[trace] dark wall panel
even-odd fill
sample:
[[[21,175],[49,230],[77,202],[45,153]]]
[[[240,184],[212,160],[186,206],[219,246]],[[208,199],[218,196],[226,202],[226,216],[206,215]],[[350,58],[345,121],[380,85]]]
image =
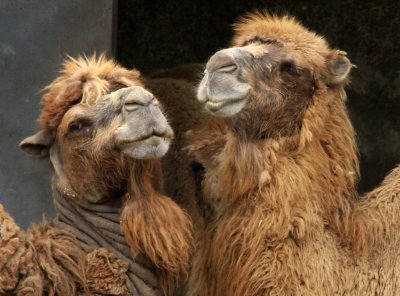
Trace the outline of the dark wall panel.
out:
[[[112,0],[0,0],[0,165],[0,201],[22,227],[26,227],[32,222],[40,221],[43,212],[48,216],[53,216],[53,209],[50,186],[51,167],[48,161],[32,159],[22,153],[18,148],[18,143],[25,137],[37,131],[36,119],[39,115],[40,101],[40,90],[55,78],[62,62],[66,55],[76,56],[82,53],[91,54],[95,51],[111,53],[112,45],[112,16],[114,4]]]

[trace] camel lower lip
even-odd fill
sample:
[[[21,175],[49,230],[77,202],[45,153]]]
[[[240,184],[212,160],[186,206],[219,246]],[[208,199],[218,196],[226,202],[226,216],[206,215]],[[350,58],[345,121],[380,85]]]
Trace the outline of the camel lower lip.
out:
[[[241,102],[247,98],[241,98],[239,99],[231,99],[227,100],[219,101],[208,100],[205,104],[208,110],[212,112],[215,112],[219,110],[224,107],[231,105],[237,104],[237,103]]]
[[[148,143],[155,142],[155,144],[161,140],[166,141],[170,141],[170,137],[164,136],[165,137],[161,136],[151,135],[151,136],[143,138],[137,140],[127,141],[120,142],[120,145],[123,146],[130,146],[135,144],[139,144],[145,142],[150,142]]]

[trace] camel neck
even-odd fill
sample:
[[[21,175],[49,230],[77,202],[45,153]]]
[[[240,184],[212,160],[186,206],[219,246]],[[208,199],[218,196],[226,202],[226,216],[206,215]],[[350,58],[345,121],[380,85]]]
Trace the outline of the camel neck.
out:
[[[57,227],[68,229],[75,235],[84,251],[88,253],[97,248],[106,248],[119,258],[129,263],[128,277],[129,281],[128,285],[134,293],[134,295],[160,295],[159,291],[157,277],[153,269],[146,259],[140,256],[140,255],[133,259],[131,253],[130,248],[123,235],[120,229],[120,223],[121,202],[112,202],[100,204],[95,204],[71,198],[68,192],[57,186],[56,182],[53,182],[53,195],[55,208],[57,214],[52,223]]]

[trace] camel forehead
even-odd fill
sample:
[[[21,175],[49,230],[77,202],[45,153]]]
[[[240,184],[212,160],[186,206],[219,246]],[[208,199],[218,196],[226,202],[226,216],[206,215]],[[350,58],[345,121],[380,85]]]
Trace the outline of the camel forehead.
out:
[[[330,50],[329,46],[324,38],[309,30],[302,26],[295,18],[286,16],[282,17],[273,16],[262,13],[253,13],[255,14],[250,14],[234,25],[235,34],[232,43],[233,46],[242,46],[247,44],[253,40],[275,40],[281,42],[300,54],[316,67],[324,67],[325,57],[329,54]]]
[[[80,58],[76,59],[70,58],[64,63],[62,75],[45,88],[47,91],[42,100],[43,106],[39,121],[41,128],[53,130],[57,128],[66,112],[74,105],[80,101],[89,105],[94,105],[98,103],[99,98],[117,89],[128,86],[142,86],[140,79],[140,73],[135,70],[128,70],[120,66],[112,60],[108,60],[103,55],[98,58],[94,57],[88,58]]]
[[[262,60],[269,59],[277,61],[287,60],[291,60],[296,61],[297,65],[305,67],[309,64],[302,54],[298,52],[289,46],[277,40],[261,40],[256,39],[248,41],[250,42],[239,49],[243,50],[251,53],[251,60]]]

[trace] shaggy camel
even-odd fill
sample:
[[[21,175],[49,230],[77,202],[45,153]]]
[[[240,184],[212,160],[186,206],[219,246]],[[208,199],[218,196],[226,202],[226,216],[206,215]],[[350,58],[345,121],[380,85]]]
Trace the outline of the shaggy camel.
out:
[[[362,197],[357,195],[356,186],[359,170],[354,132],[345,107],[346,95],[344,90],[352,65],[343,51],[331,49],[323,38],[306,29],[292,17],[279,17],[257,13],[249,15],[236,24],[232,47],[215,53],[208,61],[205,73],[198,89],[198,99],[215,118],[215,122],[205,129],[189,134],[188,152],[205,170],[202,189],[205,213],[202,231],[197,236],[197,245],[188,287],[189,295],[225,296],[280,295],[400,295],[399,219],[400,211],[400,168],[396,169],[387,176],[380,187]]]
[[[160,157],[167,152],[173,133],[154,95],[145,89],[138,72],[126,70],[104,56],[98,57],[70,59],[65,63],[62,75],[47,87],[39,120],[40,131],[20,143],[21,148],[30,155],[37,157],[49,156],[55,172],[52,183],[53,195],[57,216],[54,220],[33,227],[25,233],[21,232],[9,216],[0,207],[0,294],[15,293],[19,295],[65,295],[88,294],[117,295],[154,295],[171,294],[179,276],[186,272],[191,248],[191,224],[186,214],[169,198],[159,192],[163,189]]]

